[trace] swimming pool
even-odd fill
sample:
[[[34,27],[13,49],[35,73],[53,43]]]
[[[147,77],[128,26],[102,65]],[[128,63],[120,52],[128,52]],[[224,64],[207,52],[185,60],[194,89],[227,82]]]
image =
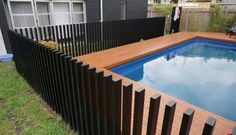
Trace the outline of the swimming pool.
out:
[[[222,116],[231,120],[236,121],[236,56],[236,43],[223,42],[223,41],[210,40],[201,38],[196,38],[188,41],[154,54],[146,56],[130,62],[110,69],[112,71],[133,80],[156,89],[183,100],[214,113]]]

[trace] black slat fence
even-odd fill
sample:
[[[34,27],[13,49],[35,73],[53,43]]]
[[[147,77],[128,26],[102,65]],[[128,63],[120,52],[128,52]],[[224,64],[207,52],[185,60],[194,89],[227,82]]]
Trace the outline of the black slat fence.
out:
[[[77,61],[67,54],[65,54],[59,50],[49,48],[23,35],[13,31],[9,31],[9,35],[14,56],[15,67],[19,74],[23,76],[28,83],[42,98],[52,109],[62,117],[64,121],[70,125],[71,129],[75,131],[80,135],[128,135],[132,134],[137,135],[143,134],[144,129],[143,128],[143,114],[145,106],[144,102],[145,98],[145,89],[141,88],[134,91],[132,84],[123,84],[121,79],[115,78],[110,74],[104,74],[104,72],[81,61]],[[157,123],[161,99],[161,95],[157,94],[151,97],[148,116],[146,134],[148,135],[152,135],[156,134]],[[161,133],[158,134],[168,135],[172,133],[173,122],[175,118],[175,109],[178,104],[174,100],[166,103]],[[180,134],[185,135],[190,133],[192,120],[194,116],[194,110],[190,109],[190,108],[183,113],[183,117],[181,125]],[[95,47],[79,49],[79,52],[88,52],[94,49],[93,51],[99,50],[99,47],[103,49],[104,46],[98,42],[101,46],[96,46],[96,43],[101,35],[97,36],[96,33],[90,32],[89,40],[94,40],[89,45]],[[214,133],[214,128],[217,123],[216,119],[209,117],[201,133],[205,135],[210,135]],[[80,35],[77,29],[83,25],[84,29],[93,29],[94,27],[100,31],[102,30],[95,25],[87,26],[85,28],[86,23],[81,25],[72,25],[72,28],[76,27],[75,37]],[[38,33],[38,38],[45,37],[68,37],[65,35],[51,35]],[[114,29],[117,27],[111,22],[105,29]],[[67,27],[65,26],[57,26],[59,33],[63,33],[62,30]],[[120,42],[113,40],[102,40],[107,44],[113,44],[113,42]],[[41,31],[54,31],[50,27],[41,29]],[[102,35],[107,39],[112,39],[111,35]],[[35,35],[33,29],[30,29],[30,35]],[[64,46],[70,44],[66,41],[62,41]],[[86,43],[77,44],[78,49]],[[135,39],[136,37],[131,34],[128,37]],[[72,42],[82,42],[76,39]],[[112,35],[120,37],[124,35]],[[118,30],[123,31],[123,29]]]
[[[58,49],[64,53],[74,57],[90,53],[123,45],[139,41],[143,39],[144,40],[164,35],[164,31],[165,19],[164,17],[160,17],[156,18],[150,18],[129,20],[125,20],[106,22],[86,23],[78,24],[74,24],[58,25],[41,27],[29,28],[25,28],[15,29],[15,31],[29,38],[39,42],[43,40],[50,40],[54,41],[58,43]]]

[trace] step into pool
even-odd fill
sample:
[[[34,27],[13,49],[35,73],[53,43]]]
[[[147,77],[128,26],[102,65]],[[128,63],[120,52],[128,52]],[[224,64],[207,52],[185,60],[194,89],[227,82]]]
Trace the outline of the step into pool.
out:
[[[210,40],[201,38],[196,38],[187,41],[154,54],[149,55],[119,66],[111,68],[110,70],[121,75],[145,85],[154,88],[192,104],[224,117],[233,121],[236,121],[236,43],[232,43],[214,40]]]

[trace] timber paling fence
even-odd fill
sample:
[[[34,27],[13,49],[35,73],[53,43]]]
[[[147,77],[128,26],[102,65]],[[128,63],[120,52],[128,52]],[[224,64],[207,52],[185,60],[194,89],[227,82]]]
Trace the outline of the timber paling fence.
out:
[[[131,133],[134,135],[141,135],[142,133],[143,120],[145,89],[140,88],[135,90],[133,88],[133,84],[122,84],[122,79],[115,78],[110,74],[105,74],[104,71],[98,70],[81,61],[77,61],[70,56],[59,51],[42,45],[41,44],[13,31],[9,31],[9,35],[17,71],[21,74],[30,85],[45,101],[56,113],[60,114],[64,121],[69,124],[72,129],[81,135],[130,135]],[[152,135],[156,134],[156,131],[161,99],[161,95],[157,94],[150,98],[150,102],[146,133],[148,135]],[[175,113],[176,103],[175,101],[170,101],[165,106],[161,135],[170,135],[172,130]],[[194,115],[194,110],[188,108],[183,114],[179,135],[188,135],[191,129],[191,125]],[[209,117],[205,124],[202,133],[204,135],[212,135],[216,123],[216,119]],[[134,97],[134,102],[131,101]]]
[[[36,41],[48,40],[52,40],[58,43],[58,50],[71,56],[78,56],[102,50],[111,48],[116,47],[127,44],[137,42],[143,39],[143,40],[152,38],[164,35],[165,17],[158,17],[156,18],[150,18],[129,20],[125,20],[105,22],[74,24],[60,25],[41,27],[17,29],[14,30],[19,33]]]

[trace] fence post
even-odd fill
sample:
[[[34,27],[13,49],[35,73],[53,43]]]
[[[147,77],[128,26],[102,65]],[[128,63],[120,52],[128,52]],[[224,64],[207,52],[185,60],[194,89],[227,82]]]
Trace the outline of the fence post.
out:
[[[207,122],[206,120],[204,128],[202,134],[203,135],[212,135],[216,122],[216,119],[212,117],[208,117]]]
[[[193,110],[189,108],[184,112],[183,116],[181,126],[179,135],[189,135],[190,130],[192,122],[192,121],[194,114],[194,110]]]
[[[156,133],[157,120],[158,120],[159,111],[161,96],[160,94],[157,94],[153,96],[150,99],[149,114],[148,119],[147,134],[148,135],[155,135]]]
[[[130,83],[128,84],[123,85],[123,113],[122,117],[123,115],[122,131],[122,135],[130,135],[131,125],[131,114],[132,104],[133,84]]]
[[[145,89],[141,88],[140,88],[136,90],[135,93],[135,97],[134,110],[133,125],[133,135],[141,135],[142,133],[142,127],[143,117],[144,101],[145,93]]]
[[[172,100],[168,102],[165,107],[165,111],[164,115],[163,124],[162,128],[161,135],[170,135],[171,133],[172,125],[173,123],[175,110],[176,106],[176,102]]]

